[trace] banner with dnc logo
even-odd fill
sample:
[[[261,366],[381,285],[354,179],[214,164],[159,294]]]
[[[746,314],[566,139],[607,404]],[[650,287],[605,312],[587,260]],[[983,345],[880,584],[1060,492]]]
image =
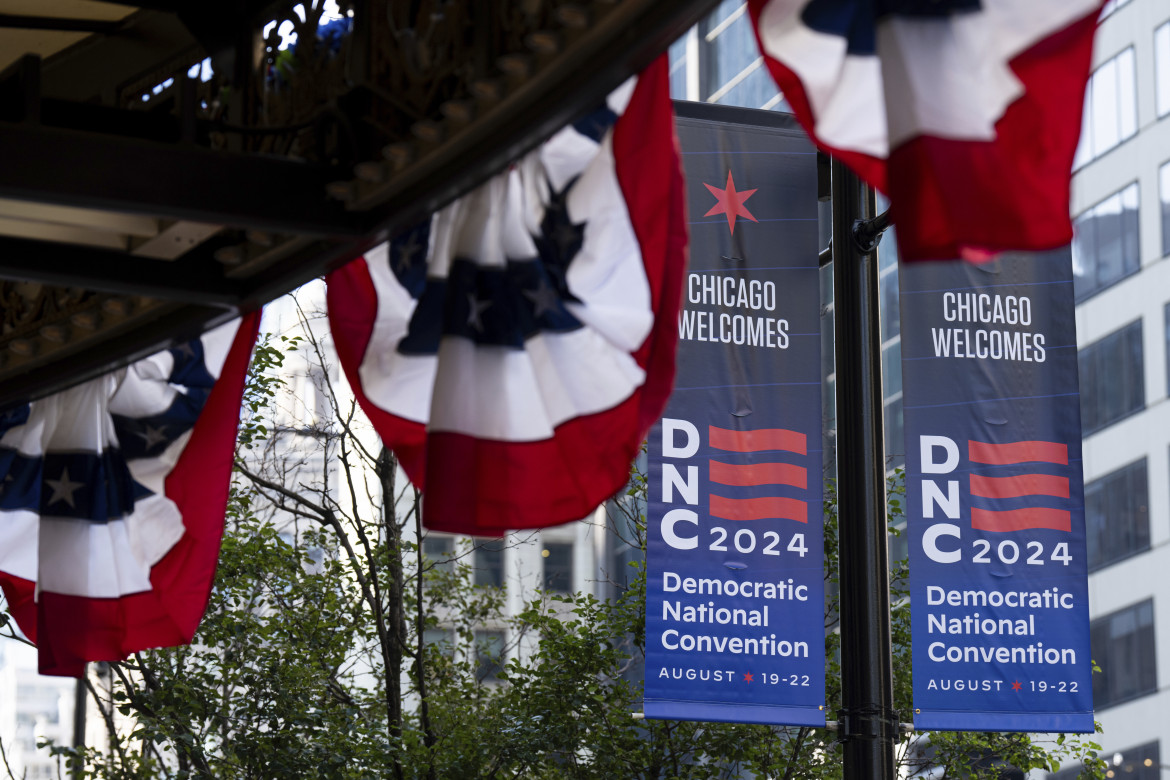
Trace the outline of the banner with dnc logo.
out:
[[[688,190],[691,254],[679,324],[678,372],[673,397],[649,439],[645,716],[655,718],[824,726],[824,594],[822,506],[822,441],[816,152],[789,116],[768,112],[684,105],[677,123]]]
[[[1044,254],[1008,255],[981,265],[960,262],[904,264],[901,268],[901,326],[914,679],[914,726],[920,730],[961,730],[1093,732],[1093,724],[1081,440],[1073,287],[1068,248]]]

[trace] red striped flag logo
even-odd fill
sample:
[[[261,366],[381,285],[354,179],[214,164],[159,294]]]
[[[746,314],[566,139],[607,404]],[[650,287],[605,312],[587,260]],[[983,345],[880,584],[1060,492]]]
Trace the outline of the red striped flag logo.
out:
[[[808,453],[806,435],[792,430],[777,428],[737,431],[709,425],[708,433],[710,449],[725,451],[730,459],[737,460],[731,453],[755,455],[749,463],[733,462],[712,459],[708,460],[709,480],[713,487],[709,499],[709,512],[711,516],[734,521],[773,519],[793,520],[802,523],[808,523],[808,501],[782,496],[747,496],[733,488],[792,487],[807,489],[808,467],[789,462],[794,454],[805,458]],[[730,489],[717,496],[713,491],[716,484]]]
[[[1035,497],[1070,499],[1070,482],[1068,477],[1039,471],[1026,471],[1008,476],[991,476],[974,472],[970,474],[970,490],[972,497],[995,500]],[[995,444],[971,440],[967,442],[970,463],[996,467],[1034,464],[1034,468],[1052,471],[1052,466],[1069,466],[1067,445],[1055,442],[1039,441],[1023,441]],[[1057,507],[1034,506],[994,509],[972,506],[971,519],[973,529],[990,532],[1009,532],[1031,529],[1044,529],[1071,532],[1071,511]]]

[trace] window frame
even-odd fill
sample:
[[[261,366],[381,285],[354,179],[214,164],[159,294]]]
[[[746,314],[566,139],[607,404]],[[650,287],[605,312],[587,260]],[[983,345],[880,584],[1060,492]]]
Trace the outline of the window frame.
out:
[[[1137,67],[1135,46],[1131,44],[1097,65],[1090,74],[1086,86],[1080,141],[1074,157],[1073,170],[1077,171],[1094,161],[1104,156],[1138,134],[1137,89]],[[1118,69],[1117,81],[1114,85],[1116,98],[1107,115],[1117,117],[1117,141],[1107,147],[1096,149],[1093,129],[1095,120],[1100,114],[1095,110],[1098,88],[1096,79],[1102,71],[1111,66]],[[1120,81],[1121,58],[1128,54],[1133,79],[1129,86],[1128,102],[1133,108],[1131,120],[1131,132],[1126,134],[1122,126],[1125,120],[1120,109],[1126,100],[1122,96],[1123,86]],[[1089,143],[1089,149],[1084,149],[1085,143]]]
[[[1142,411],[1147,408],[1145,393],[1144,327],[1143,318],[1139,317],[1078,350],[1078,371],[1080,382],[1082,437],[1088,437]],[[1086,401],[1093,401],[1095,407],[1100,407],[1100,388],[1116,391],[1118,384],[1114,381],[1105,382],[1097,378],[1099,374],[1108,374],[1107,367],[1098,365],[1101,357],[1107,358],[1119,352],[1117,345],[1108,343],[1110,339],[1121,338],[1131,329],[1136,331],[1138,371],[1119,372],[1130,377],[1137,376],[1135,382],[1137,401],[1132,407],[1123,409],[1113,417],[1091,418]],[[1116,380],[1116,371],[1110,374],[1110,380]],[[1091,372],[1086,369],[1086,363],[1095,363],[1090,366]],[[1122,343],[1122,347],[1133,346]],[[1124,357],[1124,349],[1120,352]]]
[[[1139,182],[1134,180],[1080,212],[1073,220],[1074,236],[1071,246],[1073,255],[1074,285],[1074,297],[1077,305],[1141,272],[1140,218],[1141,196]],[[1107,213],[1107,205],[1116,198],[1120,207],[1118,240],[1120,244],[1122,270],[1118,277],[1104,282],[1096,281],[1102,267],[1099,242],[1095,240],[1101,228],[1092,220],[1101,220],[1104,214],[1093,214],[1097,210]],[[1078,278],[1076,274],[1077,259],[1091,256],[1084,252],[1080,240],[1091,231],[1086,227],[1081,227],[1082,223],[1093,225],[1091,233],[1094,237],[1093,267],[1094,283],[1087,289],[1078,290]],[[1129,218],[1126,214],[1131,211],[1134,230],[1132,241],[1127,240],[1125,229]],[[1132,191],[1137,204],[1132,210],[1126,209],[1125,200]],[[1132,267],[1127,267],[1126,248],[1133,245]]]
[[[574,543],[565,541],[550,541],[543,542],[542,549],[542,565],[541,578],[542,588],[546,591],[556,593],[573,593],[575,572],[574,559]],[[559,572],[550,571],[550,563],[560,563],[563,555],[567,567]],[[562,588],[558,581],[549,581],[562,576],[567,580]],[[556,558],[554,562],[554,551]]]
[[[1096,572],[1150,550],[1149,485],[1148,458],[1142,457],[1095,479],[1085,484],[1086,540],[1090,557],[1087,562],[1089,574]],[[1144,492],[1142,497],[1143,507],[1132,507],[1131,517],[1144,510],[1144,545],[1136,546],[1097,561],[1092,560],[1093,544],[1093,530],[1090,525],[1090,506],[1091,496],[1099,490],[1105,492],[1115,487],[1119,481],[1125,481],[1121,489],[1127,498],[1136,496],[1133,483],[1139,471]],[[1109,527],[1115,531],[1119,508],[1115,501],[1105,501],[1109,508]]]
[[[1109,633],[1110,648],[1113,641],[1141,633],[1148,635],[1149,647],[1138,649],[1148,662],[1150,679],[1134,691],[1117,695],[1114,699],[1107,696],[1112,664],[1108,653],[1099,644],[1093,647],[1090,654],[1103,671],[1094,677],[1093,692],[1094,707],[1098,712],[1157,693],[1157,652],[1156,619],[1153,598],[1149,598],[1094,619],[1090,625],[1090,639],[1107,629]],[[1128,617],[1128,613],[1133,613],[1134,631],[1116,636],[1112,621],[1122,621]],[[1145,617],[1142,613],[1148,609],[1149,624],[1138,623]],[[1128,658],[1124,663],[1120,663],[1117,668],[1131,669]],[[1135,641],[1142,641],[1141,636]]]

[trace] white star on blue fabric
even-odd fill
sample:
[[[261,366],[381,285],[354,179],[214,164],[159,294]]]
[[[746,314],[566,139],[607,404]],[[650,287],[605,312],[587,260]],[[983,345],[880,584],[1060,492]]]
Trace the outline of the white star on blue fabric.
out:
[[[482,332],[484,330],[481,315],[493,304],[489,301],[482,301],[478,300],[474,293],[469,293],[468,296],[470,307],[467,324]]]
[[[145,423],[142,430],[134,433],[144,440],[144,448],[148,451],[159,443],[166,441],[165,426],[155,427]]]
[[[63,501],[71,507],[75,507],[74,494],[85,483],[72,481],[69,476],[68,467],[65,467],[59,479],[55,480],[50,480],[46,479],[45,483],[51,487],[53,492],[46,504],[51,505]]]
[[[536,317],[540,317],[544,313],[557,310],[560,298],[556,291],[541,278],[538,287],[534,290],[522,290],[523,294],[534,304]]]
[[[405,241],[395,247],[397,251],[398,257],[395,266],[396,271],[400,273],[405,273],[413,263],[416,255],[422,247],[417,241],[414,233],[412,232]]]

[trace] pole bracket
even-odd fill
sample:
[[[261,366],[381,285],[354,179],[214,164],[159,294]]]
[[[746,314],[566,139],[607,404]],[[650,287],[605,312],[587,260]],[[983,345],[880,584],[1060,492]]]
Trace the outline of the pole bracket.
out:
[[[843,709],[838,710],[838,742],[846,742],[852,740],[884,740],[896,743],[901,737],[901,724],[897,711],[879,706],[868,706],[849,710]]]
[[[870,219],[857,219],[852,224],[852,235],[856,250],[862,254],[870,254],[876,250],[884,234],[885,230],[889,228],[891,224],[889,209]]]

